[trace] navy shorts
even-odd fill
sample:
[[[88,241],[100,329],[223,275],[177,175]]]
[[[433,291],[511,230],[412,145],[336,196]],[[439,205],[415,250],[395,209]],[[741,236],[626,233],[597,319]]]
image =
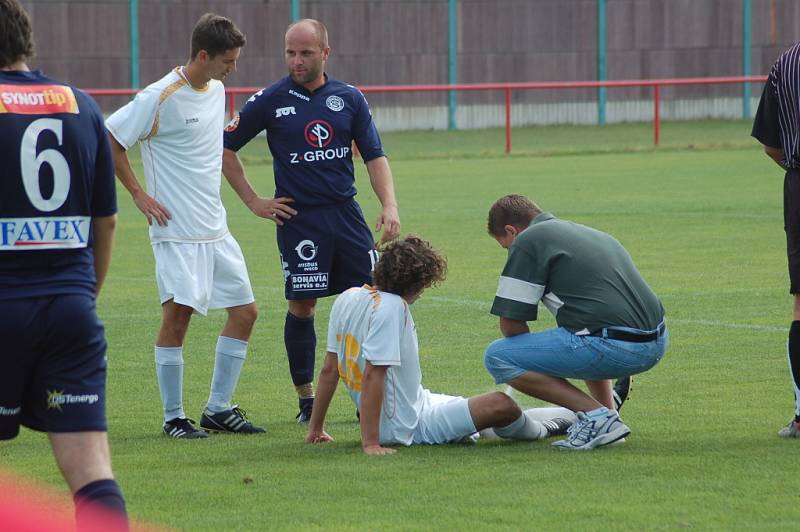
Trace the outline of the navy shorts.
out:
[[[285,281],[285,296],[287,300],[312,299],[340,293],[349,288],[371,283],[373,266],[378,256],[372,234],[364,219],[363,214],[355,199],[342,204],[319,207],[297,207],[298,214],[277,228],[277,240]]]
[[[800,169],[791,169],[786,172],[784,182],[784,225],[787,243],[787,255],[791,294],[800,294]]]
[[[38,431],[62,432],[106,431],[105,411],[106,343],[103,325],[97,316],[94,299],[90,295],[68,294],[62,295],[0,301],[0,337],[4,343],[0,351],[0,440],[11,439],[18,434],[20,424]]]

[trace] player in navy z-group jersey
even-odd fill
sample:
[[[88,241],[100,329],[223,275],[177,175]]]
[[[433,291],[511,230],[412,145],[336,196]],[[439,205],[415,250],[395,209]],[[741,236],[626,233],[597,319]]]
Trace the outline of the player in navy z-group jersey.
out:
[[[364,95],[353,86],[328,78],[323,69],[330,52],[326,27],[314,19],[303,19],[289,26],[285,36],[285,58],[290,75],[251,96],[239,115],[227,126],[224,141],[223,172],[248,206],[256,215],[271,219],[277,224],[277,239],[285,280],[285,294],[288,304],[284,335],[291,376],[299,397],[300,410],[298,422],[309,422],[313,402],[313,380],[316,343],[314,316],[317,298],[340,293],[350,287],[371,283],[371,271],[377,255],[372,234],[354,197],[356,193],[352,153],[353,141],[366,164],[371,184],[382,205],[375,229],[385,228],[381,240],[390,240],[399,234],[400,224],[391,171]],[[264,129],[272,156],[276,189],[274,198],[260,198],[246,180],[243,165],[235,153]]]
[[[17,437],[20,425],[48,433],[55,458],[74,496],[79,527],[98,506],[114,512],[116,529],[127,529],[124,498],[112,474],[105,418],[106,344],[104,329],[96,314],[95,301],[108,269],[116,220],[116,201],[113,165],[102,117],[94,101],[79,90],[29,70],[25,62],[33,53],[30,19],[17,0],[0,0],[0,215],[0,336],[4,344],[0,356],[0,441]]]

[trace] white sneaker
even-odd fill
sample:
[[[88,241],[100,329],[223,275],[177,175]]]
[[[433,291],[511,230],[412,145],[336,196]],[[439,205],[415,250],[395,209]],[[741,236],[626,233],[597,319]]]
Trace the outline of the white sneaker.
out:
[[[800,438],[800,424],[792,420],[787,426],[780,429],[778,433],[779,437],[786,438]]]
[[[590,414],[582,412],[576,412],[578,420],[573,426],[568,429],[568,439],[557,441],[551,444],[559,449],[582,450],[588,450],[613,443],[629,435],[631,431],[621,420],[617,412],[611,411],[606,408],[593,410]]]

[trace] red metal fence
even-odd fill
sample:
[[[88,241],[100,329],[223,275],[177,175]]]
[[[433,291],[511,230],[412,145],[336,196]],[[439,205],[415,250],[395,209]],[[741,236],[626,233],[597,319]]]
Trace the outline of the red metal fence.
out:
[[[653,87],[653,131],[654,147],[660,144],[661,124],[660,110],[662,87],[670,87],[692,85],[723,85],[765,82],[766,76],[732,76],[726,77],[687,78],[638,80],[588,81],[574,82],[535,82],[438,85],[363,86],[358,88],[364,93],[435,92],[464,91],[503,91],[505,99],[505,153],[511,153],[511,96],[513,91],[524,90],[583,89],[635,87]],[[232,118],[236,112],[236,96],[253,94],[263,87],[230,87],[226,89],[229,114]],[[93,96],[130,96],[139,91],[132,89],[88,89],[87,92]]]

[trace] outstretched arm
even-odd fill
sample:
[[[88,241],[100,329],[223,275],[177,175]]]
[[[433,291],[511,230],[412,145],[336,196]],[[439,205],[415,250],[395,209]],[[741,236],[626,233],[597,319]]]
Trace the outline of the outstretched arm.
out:
[[[309,431],[305,439],[305,443],[320,443],[334,441],[332,437],[325,432],[324,427],[324,422],[329,406],[337,387],[339,378],[337,365],[338,363],[337,355],[329,350],[326,355],[325,362],[323,367],[319,374],[317,392],[315,398],[311,418],[309,424]]]
[[[367,171],[370,177],[371,186],[377,195],[382,206],[382,211],[376,220],[375,231],[379,231],[383,226],[383,233],[381,239],[384,242],[392,239],[398,236],[400,232],[400,223],[397,202],[395,196],[392,173],[387,159],[384,155],[366,162]]]
[[[295,200],[286,197],[274,198],[266,198],[258,196],[246,176],[243,164],[235,151],[225,148],[223,152],[223,174],[242,201],[253,213],[260,217],[273,220],[278,225],[283,225],[283,221],[297,214],[296,210],[289,205]]]
[[[171,219],[171,215],[167,209],[143,190],[130,164],[125,148],[118,142],[114,136],[109,133],[110,144],[114,162],[115,172],[119,180],[131,195],[133,200],[137,207],[146,217],[148,224],[152,225],[154,219],[160,226],[166,226],[169,219]]]
[[[367,362],[362,381],[361,402],[359,410],[362,439],[362,450],[368,455],[383,455],[395,453],[395,449],[381,447],[379,434],[380,424],[380,416],[384,393],[385,377],[389,366],[377,366]]]

